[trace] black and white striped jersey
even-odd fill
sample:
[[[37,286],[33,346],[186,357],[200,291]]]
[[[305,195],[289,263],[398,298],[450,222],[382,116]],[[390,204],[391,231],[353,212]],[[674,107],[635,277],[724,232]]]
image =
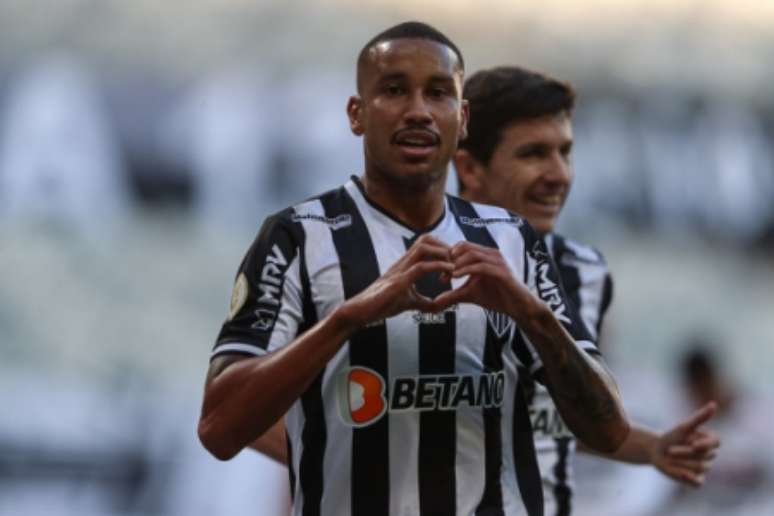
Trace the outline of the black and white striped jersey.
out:
[[[543,484],[546,516],[566,516],[571,513],[573,486],[572,460],[575,452],[576,441],[563,422],[546,388],[539,384],[528,381],[525,386],[535,441],[535,445]],[[605,314],[612,298],[612,280],[606,263],[601,253],[593,248],[580,244],[557,234],[549,234],[544,237],[548,249],[557,267],[566,295],[580,314],[592,338],[596,341]]]
[[[364,326],[350,338],[286,415],[294,516],[479,515],[542,514],[542,493],[525,399],[518,381],[519,367],[534,371],[541,367],[540,358],[511,318],[471,304],[459,304],[437,314],[408,312]],[[262,355],[280,349],[344,301],[362,291],[397,261],[420,235],[404,225],[367,199],[358,180],[354,177],[343,186],[269,217],[242,263],[236,280],[229,317],[218,336],[212,357],[228,353]],[[515,276],[523,281],[547,303],[584,350],[594,347],[584,325],[569,307],[541,238],[520,218],[501,208],[473,204],[447,195],[444,214],[427,232],[450,245],[462,240],[499,248]],[[463,282],[454,279],[451,287],[430,273],[416,284],[420,292],[432,297]]]

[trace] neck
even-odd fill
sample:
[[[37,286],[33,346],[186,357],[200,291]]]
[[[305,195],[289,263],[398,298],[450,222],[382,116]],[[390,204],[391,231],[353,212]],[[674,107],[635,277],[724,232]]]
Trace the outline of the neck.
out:
[[[410,184],[388,180],[380,175],[366,173],[362,178],[363,187],[368,198],[408,226],[420,230],[430,227],[441,217],[444,211],[444,199],[446,172],[440,178],[423,184]]]

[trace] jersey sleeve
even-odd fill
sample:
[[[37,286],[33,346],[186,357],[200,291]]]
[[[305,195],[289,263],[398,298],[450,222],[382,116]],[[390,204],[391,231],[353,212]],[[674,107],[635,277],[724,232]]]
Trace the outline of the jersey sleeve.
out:
[[[242,261],[238,271],[232,293],[228,317],[223,324],[212,352],[211,358],[228,353],[248,354],[260,356],[283,346],[295,338],[303,324],[302,252],[303,231],[300,226],[290,220],[289,209],[267,219]]]
[[[607,269],[603,279],[602,294],[602,300],[596,325],[596,331],[597,335],[600,335],[601,330],[605,317],[613,299],[614,287],[612,276]]]
[[[557,267],[549,253],[544,241],[526,222],[522,228],[525,241],[525,282],[532,292],[550,307],[556,318],[563,325],[579,348],[592,354],[599,355],[597,348],[576,306],[569,299],[563,287]],[[514,347],[521,362],[533,375],[543,368],[542,361],[526,334],[519,328],[514,335]]]

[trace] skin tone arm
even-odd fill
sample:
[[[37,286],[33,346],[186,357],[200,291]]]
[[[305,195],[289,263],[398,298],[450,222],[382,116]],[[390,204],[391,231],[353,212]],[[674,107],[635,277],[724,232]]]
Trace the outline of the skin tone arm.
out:
[[[450,252],[454,267],[453,278],[470,276],[463,286],[440,295],[435,301],[443,306],[466,301],[510,315],[533,343],[544,365],[546,384],[563,419],[572,432],[594,450],[604,453],[612,453],[623,443],[629,432],[629,425],[623,409],[619,394],[611,375],[603,366],[578,347],[548,306],[529,291],[528,287],[513,277],[499,250],[462,241],[451,248]]]
[[[437,311],[433,301],[419,294],[413,285],[419,278],[429,272],[451,273],[453,269],[447,246],[428,236],[424,236],[381,277],[361,293],[346,301],[325,318],[285,347],[264,356],[240,359],[232,355],[217,358],[211,363],[206,382],[202,409],[198,429],[199,438],[205,447],[217,458],[226,461],[257,439],[282,418],[294,401],[299,398],[353,332],[369,323],[412,309],[428,312]]]
[[[286,438],[284,418],[281,418],[268,430],[262,435],[250,444],[249,447],[265,455],[279,463],[284,465],[288,465],[287,448],[287,442]]]
[[[651,464],[664,474],[676,481],[697,487],[703,484],[705,474],[710,468],[720,442],[716,434],[700,427],[715,414],[717,407],[715,403],[708,403],[671,429],[660,434],[638,425],[633,426],[627,438],[618,450],[609,454],[597,454],[608,459],[637,464]],[[594,452],[580,442],[578,444],[581,451]]]

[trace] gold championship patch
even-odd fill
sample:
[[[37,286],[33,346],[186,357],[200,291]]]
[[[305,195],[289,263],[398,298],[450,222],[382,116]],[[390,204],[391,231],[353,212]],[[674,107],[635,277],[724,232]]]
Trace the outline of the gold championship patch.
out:
[[[230,305],[229,316],[228,320],[231,321],[237,315],[244,305],[247,299],[249,289],[247,279],[244,273],[240,273],[234,285],[231,298]]]

